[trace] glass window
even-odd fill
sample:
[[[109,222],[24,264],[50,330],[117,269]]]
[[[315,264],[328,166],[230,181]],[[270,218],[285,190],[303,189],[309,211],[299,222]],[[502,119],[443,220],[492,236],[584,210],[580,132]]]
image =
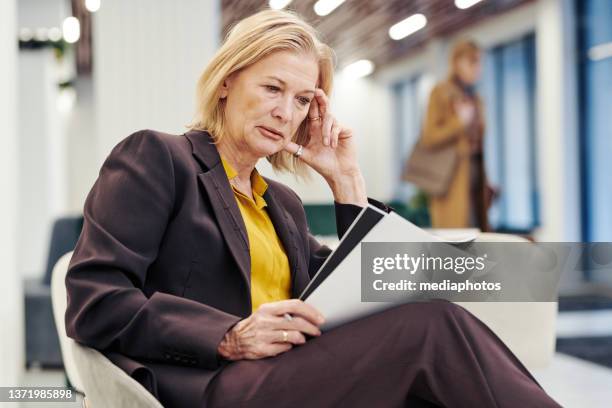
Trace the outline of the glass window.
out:
[[[487,174],[490,184],[499,188],[501,195],[493,205],[489,212],[491,226],[496,230],[520,232],[531,231],[539,222],[538,190],[536,176],[535,133],[535,101],[534,84],[535,66],[534,35],[528,35],[522,39],[490,49],[485,53],[483,61],[483,77],[479,85],[479,91],[483,100],[486,118],[485,153]]]
[[[612,241],[612,161],[609,157],[612,153],[612,128],[610,124],[612,109],[612,2],[608,0],[586,0],[577,2],[578,7],[581,90],[580,134],[583,201],[583,240],[588,241]]]

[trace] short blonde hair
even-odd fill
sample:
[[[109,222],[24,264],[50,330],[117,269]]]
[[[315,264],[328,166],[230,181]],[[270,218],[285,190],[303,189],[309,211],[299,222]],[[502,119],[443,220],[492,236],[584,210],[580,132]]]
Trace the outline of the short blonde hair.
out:
[[[315,29],[296,14],[286,11],[266,9],[238,22],[229,32],[220,48],[209,63],[198,80],[196,95],[197,108],[194,120],[189,128],[208,131],[217,143],[225,134],[225,100],[220,98],[220,91],[223,83],[231,75],[256,63],[263,58],[275,52],[282,51],[304,52],[313,55],[318,62],[319,74],[317,86],[329,95],[331,91],[335,61],[332,49],[320,40]],[[281,151],[267,158],[275,170],[288,171],[300,174],[306,174],[305,165],[287,152]],[[296,143],[306,145],[309,140],[307,120],[303,120],[292,139]]]

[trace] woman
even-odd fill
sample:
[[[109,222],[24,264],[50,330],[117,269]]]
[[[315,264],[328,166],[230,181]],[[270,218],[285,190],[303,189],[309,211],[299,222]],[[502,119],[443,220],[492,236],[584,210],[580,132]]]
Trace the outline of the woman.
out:
[[[483,154],[484,116],[481,102],[474,88],[481,75],[480,49],[473,41],[463,40],[454,45],[450,58],[450,73],[448,79],[436,85],[431,93],[422,134],[422,142],[425,147],[435,148],[453,144],[459,157],[457,168],[445,195],[429,197],[432,226],[438,228],[459,227],[477,227],[484,231],[489,229],[487,211],[495,191],[486,183]]]
[[[321,335],[320,328],[325,316],[296,298],[331,251],[310,237],[301,200],[289,188],[259,175],[254,164],[266,156],[276,168],[300,172],[308,165],[326,179],[334,195],[339,236],[343,234],[367,200],[350,130],[340,125],[330,113],[328,99],[333,71],[331,50],[318,40],[313,29],[291,13],[266,10],[242,21],[234,28],[201,77],[198,88],[199,112],[192,130],[179,137],[143,130],[122,141],[110,154],[86,202],[84,229],[72,258],[66,281],[69,297],[66,319],[68,336],[100,350],[169,407],[306,406],[400,406],[408,403],[429,406],[556,406],[514,356],[481,322],[459,307],[446,302],[419,303],[400,307],[341,327]]]

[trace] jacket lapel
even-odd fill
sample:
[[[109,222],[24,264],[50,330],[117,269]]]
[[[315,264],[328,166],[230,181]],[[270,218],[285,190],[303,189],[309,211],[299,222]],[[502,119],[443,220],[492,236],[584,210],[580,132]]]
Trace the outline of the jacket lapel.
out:
[[[250,273],[251,265],[248,238],[246,228],[232,190],[223,167],[217,150],[209,134],[202,131],[191,131],[184,134],[191,143],[194,156],[203,167],[203,171],[197,175],[207,194],[220,229],[227,244],[249,289],[250,295]]]
[[[191,143],[194,156],[203,167],[203,172],[198,175],[199,181],[204,187],[212,205],[214,213],[226,242],[248,286],[250,296],[250,272],[251,266],[248,237],[246,228],[218,152],[209,133],[201,131],[189,131],[185,135]],[[295,223],[274,193],[272,185],[270,184],[264,195],[270,218],[283,245],[289,261],[292,277],[292,297],[298,297],[309,282],[308,270],[304,250],[299,244],[299,232]]]
[[[298,244],[298,238],[299,232],[295,223],[284,208],[277,199],[270,185],[264,196],[267,205],[269,216],[282,243],[286,252],[289,261],[292,278],[292,297],[298,297],[307,285],[309,280],[307,267],[305,263],[305,258]]]

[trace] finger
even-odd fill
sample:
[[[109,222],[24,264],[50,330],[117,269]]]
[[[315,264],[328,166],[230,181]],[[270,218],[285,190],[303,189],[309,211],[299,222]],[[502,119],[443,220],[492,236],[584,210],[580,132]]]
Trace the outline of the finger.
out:
[[[307,334],[311,336],[320,336],[321,332],[318,326],[315,325],[311,322],[301,317],[297,316],[290,322],[285,321],[285,326],[290,329],[297,330],[303,333]]]
[[[315,98],[317,102],[318,106],[318,111],[319,115],[317,116],[324,117],[327,113],[329,104],[327,96],[323,90],[319,88],[317,88],[315,92]]]
[[[320,111],[318,101],[316,97],[316,93],[315,91],[315,96],[311,101],[308,113],[308,118],[316,118],[320,116]]]
[[[290,322],[283,317],[277,317],[275,322],[272,326],[277,330],[288,330],[298,331],[305,334],[316,337],[321,335],[321,332],[318,326],[307,320],[298,316],[294,316]]]
[[[325,115],[322,126],[322,128],[323,144],[326,146],[330,146],[331,142],[331,135],[332,127],[334,123],[334,119],[332,115]]]
[[[269,303],[262,305],[260,309],[264,308],[264,311],[268,312],[277,316],[282,316],[286,313],[292,315],[299,316],[318,326],[322,324],[325,320],[322,314],[315,308],[311,305],[305,303],[298,299],[291,299]]]
[[[353,136],[353,134],[352,129],[344,127],[342,127],[340,132],[338,136],[338,140],[348,139],[349,138]]]
[[[271,341],[274,343],[290,343],[296,345],[303,344],[307,341],[304,336],[300,331],[294,330],[277,330],[273,332],[274,334],[274,339]],[[285,333],[288,334],[285,339]]]
[[[298,151],[300,145],[294,142],[291,141],[286,144],[283,150],[293,155]],[[303,146],[302,151],[300,158],[302,160],[308,164],[310,163],[311,156],[311,152],[310,151],[307,147]]]
[[[332,148],[336,148],[338,145],[338,141],[339,135],[342,130],[342,126],[341,126],[334,120],[331,131],[331,144]]]

